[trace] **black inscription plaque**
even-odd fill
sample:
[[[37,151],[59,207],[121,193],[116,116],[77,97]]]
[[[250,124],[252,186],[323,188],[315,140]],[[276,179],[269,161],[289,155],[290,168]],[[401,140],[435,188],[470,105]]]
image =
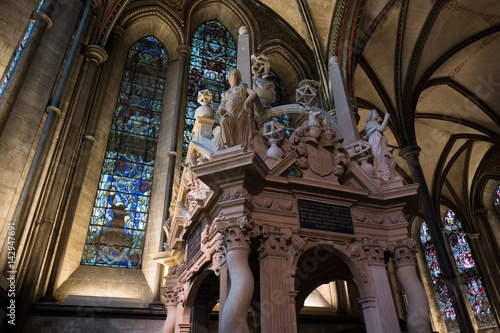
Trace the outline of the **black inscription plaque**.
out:
[[[302,199],[298,199],[299,226],[302,228],[312,229],[339,233],[354,234],[353,226],[350,208],[349,206],[337,205],[329,203],[308,200]]]
[[[201,249],[201,239],[202,227],[202,223],[198,223],[198,225],[197,225],[188,239],[187,257],[186,259],[188,263],[190,262]]]

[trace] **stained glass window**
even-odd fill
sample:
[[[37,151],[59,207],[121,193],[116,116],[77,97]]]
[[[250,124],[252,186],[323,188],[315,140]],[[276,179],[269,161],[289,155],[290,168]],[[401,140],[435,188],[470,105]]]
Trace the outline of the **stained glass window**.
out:
[[[481,279],[467,240],[460,221],[452,210],[448,210],[444,220],[445,233],[449,242],[452,253],[466,291],[467,295],[479,329],[487,329],[496,327],[496,323],[491,312],[491,308]],[[449,332],[452,326],[456,326],[455,319],[455,315],[446,286],[442,278],[433,244],[428,229],[424,221],[422,225],[420,235],[438,299]]]
[[[447,287],[443,278],[440,266],[427,224],[423,221],[420,232],[420,239],[423,246],[426,259],[440,308],[447,327],[448,331],[452,331],[453,327],[458,327],[456,320],[456,314],[451,302]]]
[[[31,22],[24,36],[11,64],[10,67],[5,76],[1,86],[0,87],[0,96],[2,95],[8,82],[17,63],[23,51],[26,47],[26,44],[29,37],[32,31],[34,25],[34,21],[31,21]],[[39,11],[44,1],[42,0],[38,7],[37,11]]]
[[[500,219],[500,185],[496,190],[494,196],[494,204],[497,214],[499,217]]]
[[[183,159],[185,159],[188,146],[192,136],[192,131],[195,121],[194,115],[198,105],[197,98],[199,90],[209,89],[213,94],[213,103],[212,108],[216,111],[220,102],[220,94],[230,88],[229,83],[227,81],[227,75],[229,71],[236,68],[236,44],[230,34],[224,26],[216,21],[209,21],[199,26],[193,34],[192,49],[192,53],[190,63],[186,117],[184,130],[183,151]]]
[[[168,62],[165,50],[158,40],[152,37],[147,37],[134,44],[129,51],[118,98],[102,170],[81,263],[87,265],[140,268],[153,178],[153,173],[165,82],[165,75]]]
[[[276,101],[271,106],[277,106],[287,104],[287,97],[285,87],[280,77],[274,72],[270,71],[269,75],[266,79],[274,83],[275,87],[276,95]],[[278,116],[271,118],[277,121],[286,127],[285,134],[288,138],[291,134],[292,130],[290,126],[290,118],[288,114]]]

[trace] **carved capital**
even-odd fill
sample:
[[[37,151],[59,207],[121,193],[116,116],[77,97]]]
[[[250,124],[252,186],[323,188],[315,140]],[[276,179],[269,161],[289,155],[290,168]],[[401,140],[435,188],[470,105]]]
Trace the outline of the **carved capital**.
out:
[[[411,145],[413,146],[408,146],[401,149],[400,148],[399,154],[401,157],[407,161],[414,160],[412,159],[417,159],[419,156],[421,149],[420,147],[416,145]]]
[[[161,295],[165,297],[166,301],[166,305],[173,305],[177,304],[177,302],[175,292],[175,286],[166,286],[161,288]]]
[[[88,45],[86,51],[86,56],[87,60],[91,61],[95,61],[98,65],[106,61],[108,57],[108,55],[105,49],[98,45]]]
[[[387,248],[387,244],[385,241],[381,241],[377,239],[362,238],[362,245],[363,249],[367,255],[366,257],[370,263],[384,263],[384,255]]]
[[[416,243],[413,238],[406,238],[408,239],[403,239],[388,243],[388,250],[391,251],[395,261],[396,268],[407,265],[416,265],[415,258],[415,249]]]
[[[290,245],[291,241],[292,232],[290,228],[281,228],[273,226],[264,225],[262,228],[262,235],[261,244],[259,248],[260,255],[261,259],[269,255],[276,256],[286,256],[288,247]]]
[[[249,249],[250,239],[254,234],[253,230],[254,226],[253,220],[249,219],[246,215],[244,215],[238,218],[231,218],[228,220],[218,220],[216,226],[217,230],[223,235],[224,239],[227,244],[227,250],[236,249],[236,248]]]
[[[179,55],[179,56],[184,57],[189,56],[191,54],[192,50],[192,48],[187,45],[180,45],[177,47],[177,51]]]
[[[178,285],[175,289],[174,293],[176,302],[176,304],[181,304],[183,307],[184,305],[184,295],[185,297],[184,289],[182,285]]]

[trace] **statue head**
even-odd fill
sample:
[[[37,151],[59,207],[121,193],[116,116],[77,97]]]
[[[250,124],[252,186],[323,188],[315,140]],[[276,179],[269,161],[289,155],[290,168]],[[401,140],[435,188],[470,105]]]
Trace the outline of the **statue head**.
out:
[[[241,82],[241,74],[239,70],[237,69],[229,71],[228,76],[228,80],[231,86],[235,86],[240,84]]]
[[[367,117],[367,121],[373,120],[377,120],[378,118],[378,112],[374,109],[372,109],[368,112]]]

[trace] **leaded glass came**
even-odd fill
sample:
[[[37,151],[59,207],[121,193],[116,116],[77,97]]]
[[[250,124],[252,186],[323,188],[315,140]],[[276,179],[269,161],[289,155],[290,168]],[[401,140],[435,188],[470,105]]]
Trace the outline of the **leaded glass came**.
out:
[[[114,116],[91,219],[83,253],[82,264],[89,265],[136,268],[141,268],[144,239],[149,207],[158,134],[159,130],[166,71],[168,62],[165,49],[154,37],[147,37],[134,44],[129,51]]]
[[[456,263],[466,291],[473,312],[479,329],[486,329],[496,327],[495,321],[491,312],[490,304],[481,280],[467,240],[460,221],[452,210],[448,210],[445,219],[445,231]]]
[[[224,26],[216,21],[209,21],[199,26],[193,34],[192,49],[192,54],[190,62],[190,67],[186,113],[183,144],[183,159],[185,159],[188,146],[192,136],[192,131],[195,121],[194,115],[198,105],[197,98],[199,90],[209,89],[213,94],[213,103],[212,108],[216,110],[220,102],[220,94],[230,88],[227,79],[228,72],[236,68],[236,44],[230,34]]]
[[[451,302],[448,290],[442,275],[442,273],[435,249],[427,224],[423,221],[420,231],[420,239],[423,246],[425,256],[429,269],[430,274],[444,321],[445,321],[448,331],[452,331],[453,329],[458,327],[458,323],[456,321],[456,314]]]

